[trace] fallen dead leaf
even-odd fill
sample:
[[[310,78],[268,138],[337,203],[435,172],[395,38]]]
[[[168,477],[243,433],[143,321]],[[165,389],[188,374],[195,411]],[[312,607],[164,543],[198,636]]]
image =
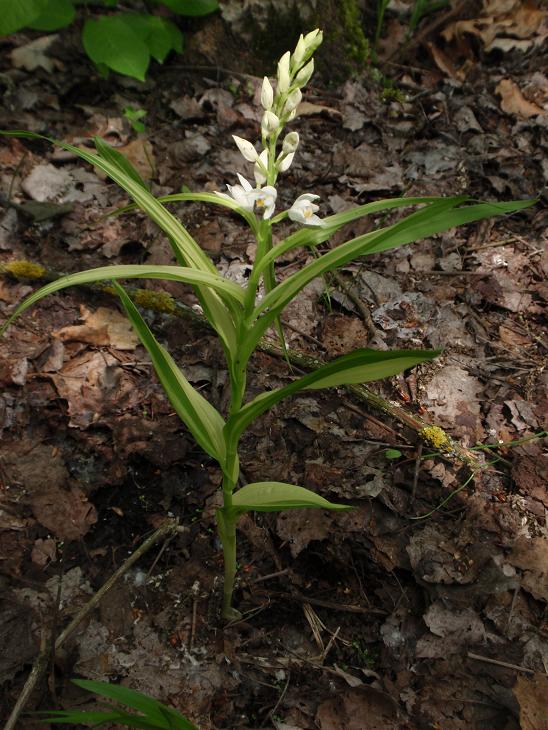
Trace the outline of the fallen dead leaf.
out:
[[[316,714],[315,720],[320,730],[364,730],[365,726],[369,730],[397,730],[401,727],[398,717],[397,707],[393,699],[388,695],[371,687],[363,686],[343,691],[320,705]],[[368,719],[364,726],[364,718]]]
[[[156,166],[153,148],[151,143],[147,140],[142,138],[138,138],[121,147],[116,149],[124,155],[137,170],[144,180],[149,180],[154,176]]]
[[[59,64],[58,62],[46,55],[46,51],[56,42],[59,36],[56,34],[39,37],[33,41],[13,50],[10,55],[11,61],[16,68],[22,68],[28,71],[34,71],[39,68],[42,68],[51,74]]]
[[[343,117],[342,113],[337,109],[323,105],[319,105],[304,101],[299,104],[297,108],[297,116],[312,116],[325,115],[330,118],[342,121]]]
[[[50,562],[54,562],[56,559],[56,544],[54,540],[50,539],[37,539],[34,544],[31,554],[31,558],[32,562],[41,567],[45,567]]]
[[[531,678],[519,675],[512,691],[520,707],[520,726],[521,730],[548,730],[548,677],[540,674],[536,674]]]
[[[523,588],[536,598],[540,600],[548,601],[548,539],[541,537],[530,539],[520,536],[514,543],[510,554],[507,559],[509,563],[523,571],[521,584]]]
[[[139,343],[139,340],[127,318],[116,310],[102,307],[93,312],[82,305],[80,317],[86,324],[64,327],[54,332],[54,336],[65,342],[70,341],[82,342],[96,346],[110,346],[120,350],[134,350]]]
[[[90,503],[82,490],[74,486],[70,491],[58,488],[38,495],[30,500],[34,516],[42,525],[55,534],[61,540],[73,540],[81,538],[87,533],[91,526],[97,522],[97,514],[94,506]]]
[[[525,99],[516,83],[510,79],[502,79],[496,88],[496,92],[501,96],[501,108],[504,112],[524,118],[528,118],[539,115],[546,115],[548,112],[541,108],[537,105]]]

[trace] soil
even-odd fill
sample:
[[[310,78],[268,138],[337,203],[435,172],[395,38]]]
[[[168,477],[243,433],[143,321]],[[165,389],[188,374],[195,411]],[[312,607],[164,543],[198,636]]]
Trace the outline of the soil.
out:
[[[221,479],[217,468],[196,446],[164,397],[147,357],[109,293],[95,289],[70,289],[26,311],[0,343],[0,447],[1,713],[6,718],[23,688],[43,636],[55,636],[147,536],[168,517],[177,517],[181,531],[151,550],[117,583],[52,660],[25,709],[90,708],[90,697],[69,683],[72,677],[122,682],[180,710],[202,729],[352,730],[369,729],[548,729],[546,462],[543,458],[546,335],[542,328],[547,260],[544,246],[548,87],[541,42],[547,14],[532,3],[504,3],[504,9],[473,4],[423,21],[406,47],[404,21],[389,14],[377,66],[369,65],[341,84],[330,79],[328,62],[310,87],[295,125],[302,146],[279,191],[279,210],[306,191],[321,195],[320,216],[385,197],[460,194],[496,201],[540,196],[538,204],[520,213],[460,228],[344,267],[337,281],[313,282],[288,309],[284,321],[290,348],[325,360],[364,345],[385,348],[440,347],[444,351],[434,362],[375,386],[376,393],[446,431],[475,454],[483,467],[475,475],[459,460],[428,449],[414,431],[341,390],[299,395],[261,418],[243,438],[241,460],[244,479],[294,482],[355,507],[351,512],[297,511],[244,517],[240,523],[237,605],[244,619],[225,627],[218,616],[223,557],[213,524]],[[0,41],[1,129],[27,129],[81,145],[97,134],[126,153],[157,194],[221,189],[246,170],[230,136],[256,137],[261,76],[248,75],[255,63],[221,21],[202,22],[188,35],[188,54],[151,68],[146,85],[115,75],[102,80],[78,51],[78,32],[67,28],[43,57],[31,50],[26,69],[14,54],[40,34],[23,32]],[[116,263],[172,263],[165,237],[140,214],[107,218],[104,214],[127,201],[121,190],[80,161],[42,142],[10,138],[0,142],[0,261],[27,260],[61,273]],[[192,308],[194,295],[182,285],[154,281],[143,284],[155,308],[143,310],[157,336],[183,366],[187,376],[218,408],[225,406],[226,380],[221,348],[203,323],[161,311],[162,291]],[[172,206],[192,235],[230,278],[246,278],[254,242],[236,218],[199,203]],[[282,358],[258,352],[248,372],[250,394],[288,382],[293,375]],[[36,285],[31,277],[0,277],[0,310],[3,318]],[[395,217],[369,217],[347,227],[332,246]],[[122,112],[128,106],[146,109],[145,131],[137,135]],[[299,250],[280,264],[281,278],[306,262],[310,253]],[[20,728],[44,727],[26,715]],[[216,55],[224,41],[238,52]]]

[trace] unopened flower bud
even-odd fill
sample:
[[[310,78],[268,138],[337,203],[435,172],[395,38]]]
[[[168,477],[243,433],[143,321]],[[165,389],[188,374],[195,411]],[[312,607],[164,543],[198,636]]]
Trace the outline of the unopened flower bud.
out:
[[[291,111],[287,118],[287,121],[291,121],[296,117],[297,111],[296,109],[295,109]]]
[[[241,153],[247,161],[254,162],[259,158],[259,156],[252,143],[242,138],[235,135],[232,135],[235,142],[239,149]]]
[[[284,106],[283,110],[285,115],[297,108],[302,99],[302,93],[299,88],[297,88],[289,94]]]
[[[278,63],[278,71],[277,76],[278,80],[277,91],[280,93],[284,93],[288,91],[290,84],[290,53],[288,50],[281,58]]]
[[[306,85],[310,79],[314,71],[314,62],[312,58],[298,73],[295,78],[295,82],[300,88]]]
[[[280,121],[277,115],[270,111],[265,111],[262,118],[261,127],[262,134],[265,136],[269,136],[274,133],[277,132],[280,126]]]
[[[302,33],[297,44],[294,52],[291,57],[291,61],[294,68],[298,67],[304,62],[307,49],[305,41]]]
[[[307,34],[304,38],[304,43],[307,50],[310,55],[319,47],[323,40],[323,33],[319,29],[315,29]]]
[[[273,104],[273,100],[274,96],[273,92],[273,88],[267,76],[265,76],[263,80],[261,92],[261,104],[265,110],[270,110]]]
[[[295,153],[292,152],[282,157],[276,165],[279,172],[284,172],[288,170],[291,165],[293,161]]]
[[[297,150],[299,142],[299,134],[296,132],[289,132],[285,137],[283,141],[282,152],[287,155],[288,154],[293,153]]]

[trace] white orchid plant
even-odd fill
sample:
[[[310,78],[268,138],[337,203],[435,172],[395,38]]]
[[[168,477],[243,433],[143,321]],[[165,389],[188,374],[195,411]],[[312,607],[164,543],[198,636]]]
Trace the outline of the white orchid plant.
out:
[[[298,195],[290,208],[275,215],[278,176],[290,169],[299,145],[299,133],[292,131],[279,140],[286,125],[297,117],[303,90],[314,70],[313,54],[322,41],[322,32],[315,30],[300,38],[293,53],[288,52],[279,60],[275,85],[265,76],[262,85],[261,151],[252,143],[239,137],[233,137],[245,160],[253,165],[255,187],[239,173],[239,184],[228,185],[228,193],[182,193],[156,198],[126,158],[99,138],[95,138],[95,152],[55,140],[51,141],[94,165],[124,189],[133,200],[132,208],[139,208],[161,228],[169,240],[178,265],[115,265],[70,274],[41,288],[17,306],[1,331],[26,309],[45,296],[69,286],[107,280],[111,281],[127,314],[149,354],[158,377],[175,411],[203,450],[220,465],[223,505],[215,514],[224,554],[224,592],[223,615],[228,621],[239,615],[232,604],[236,573],[236,528],[239,517],[245,512],[274,511],[298,508],[349,509],[348,505],[336,504],[301,486],[268,480],[240,486],[239,441],[247,427],[275,404],[301,390],[334,387],[388,377],[436,356],[434,350],[380,351],[360,349],[336,359],[281,388],[272,389],[246,400],[246,377],[250,358],[268,329],[275,326],[284,341],[279,315],[310,281],[353,260],[374,253],[385,251],[466,223],[523,209],[535,202],[477,203],[464,196],[440,198],[428,197],[398,198],[371,202],[322,219],[318,215],[317,195],[306,192]],[[188,380],[166,349],[157,340],[119,280],[136,278],[151,278],[185,282],[193,287],[206,318],[222,342],[230,384],[231,396],[227,414],[218,412]],[[166,205],[182,201],[197,201],[222,206],[242,216],[257,239],[256,255],[246,287],[222,277],[210,259]],[[317,248],[347,223],[367,215],[413,206],[418,209],[393,223],[356,237],[314,256],[298,271],[278,282],[276,276],[276,259],[296,248]],[[298,227],[273,246],[272,228],[288,218]],[[7,135],[34,137],[40,136],[22,131],[2,133]]]

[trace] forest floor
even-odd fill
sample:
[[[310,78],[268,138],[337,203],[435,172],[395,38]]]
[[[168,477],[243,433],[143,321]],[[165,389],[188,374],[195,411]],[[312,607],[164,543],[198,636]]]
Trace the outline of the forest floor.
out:
[[[443,428],[479,460],[476,472],[457,458],[431,450],[402,421],[375,410],[344,390],[299,395],[260,419],[243,438],[241,461],[245,479],[295,482],[356,508],[350,512],[298,511],[244,517],[241,523],[236,601],[244,620],[223,628],[217,610],[223,557],[213,528],[221,475],[188,435],[160,390],[147,356],[112,297],[93,289],[72,289],[44,300],[21,317],[0,343],[0,484],[0,647],[1,716],[6,718],[23,688],[43,635],[56,635],[146,537],[169,516],[177,516],[183,530],[147,553],[111,590],[57,653],[28,702],[27,710],[90,706],[90,699],[68,681],[74,677],[119,681],[180,709],[202,729],[349,730],[407,728],[537,730],[548,728],[548,566],[546,464],[542,456],[546,337],[541,321],[546,293],[545,205],[548,93],[539,41],[541,22],[532,5],[509,3],[505,16],[469,14],[459,36],[452,18],[408,51],[384,48],[382,68],[401,93],[390,100],[368,70],[338,86],[315,77],[295,124],[302,146],[278,193],[283,207],[304,191],[321,195],[321,216],[385,197],[464,194],[495,201],[541,196],[540,204],[514,215],[467,226],[346,266],[337,280],[313,282],[286,311],[284,322],[291,349],[326,360],[359,347],[444,349],[435,361],[373,388],[410,415]],[[190,53],[152,69],[146,85],[113,75],[107,82],[92,73],[70,29],[44,52],[27,46],[37,33],[2,40],[0,128],[30,130],[79,144],[98,134],[126,153],[157,194],[222,189],[245,170],[230,134],[254,139],[257,133],[260,78],[248,75],[245,49],[219,67],[207,56],[207,25],[192,38]],[[27,259],[59,273],[115,263],[172,263],[170,247],[161,233],[140,214],[108,218],[104,214],[127,201],[122,191],[75,158],[39,141],[7,139],[0,142],[0,263]],[[199,321],[148,310],[147,321],[209,400],[222,406],[227,382],[219,343]],[[254,242],[234,216],[198,203],[172,208],[225,274],[237,280],[248,272]],[[263,352],[253,358],[248,379],[252,393],[289,382],[291,372],[283,359]],[[4,318],[37,283],[4,275],[0,280],[0,313]],[[154,282],[143,284],[150,292],[164,291],[191,307],[196,299],[182,284]],[[347,227],[331,246],[397,217],[371,216]],[[125,107],[146,108],[145,131],[137,135],[122,114]],[[280,265],[281,278],[311,259],[309,250],[297,250]],[[402,31],[394,20],[388,35],[394,44]],[[27,716],[20,728],[43,727]]]

